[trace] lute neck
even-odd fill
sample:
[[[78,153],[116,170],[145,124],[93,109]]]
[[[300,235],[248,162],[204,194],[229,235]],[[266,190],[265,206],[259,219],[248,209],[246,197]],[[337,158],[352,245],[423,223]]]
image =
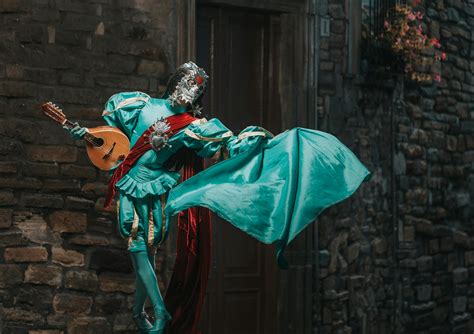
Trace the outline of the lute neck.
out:
[[[86,132],[83,137],[87,142],[96,147],[101,146],[101,140],[90,133],[88,132]],[[63,125],[70,129],[74,128],[77,125],[66,119]]]

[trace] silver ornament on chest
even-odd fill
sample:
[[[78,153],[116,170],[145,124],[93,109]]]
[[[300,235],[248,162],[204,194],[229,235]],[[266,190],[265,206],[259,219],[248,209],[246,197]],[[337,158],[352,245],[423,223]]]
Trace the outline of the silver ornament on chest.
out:
[[[169,137],[167,133],[170,129],[170,126],[167,120],[162,118],[154,122],[152,126],[152,131],[149,136],[151,145],[154,150],[158,151],[168,146],[171,147],[168,143]]]

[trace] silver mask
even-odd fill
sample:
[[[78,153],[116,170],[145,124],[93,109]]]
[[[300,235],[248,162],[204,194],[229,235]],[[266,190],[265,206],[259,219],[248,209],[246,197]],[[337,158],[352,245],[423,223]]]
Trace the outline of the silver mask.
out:
[[[179,69],[185,69],[185,74],[178,83],[173,92],[168,98],[172,106],[174,106],[183,102],[190,103],[196,113],[199,113],[199,106],[195,106],[196,101],[203,93],[207,83],[209,77],[202,68],[200,68],[194,63],[190,61],[180,66]]]

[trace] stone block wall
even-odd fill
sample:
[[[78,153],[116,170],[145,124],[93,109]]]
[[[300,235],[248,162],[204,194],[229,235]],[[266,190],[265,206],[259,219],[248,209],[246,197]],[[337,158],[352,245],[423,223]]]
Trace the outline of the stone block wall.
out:
[[[156,96],[166,82],[168,72],[174,68],[175,40],[175,1],[131,0],[21,0],[0,2],[0,333],[136,333],[129,311],[133,301],[134,279],[125,241],[118,237],[114,220],[115,209],[104,210],[103,205],[107,176],[89,164],[83,141],[73,141],[61,127],[42,115],[39,108],[40,104],[49,100],[59,104],[69,118],[86,126],[102,125],[101,116],[103,105],[110,96],[118,91],[141,90]],[[158,251],[157,263],[159,267],[164,259],[162,251]]]
[[[319,278],[321,305],[315,315],[315,326],[323,333],[471,333],[473,329],[473,275],[474,233],[473,173],[474,61],[473,45],[474,2],[453,0],[425,1],[426,27],[431,35],[440,39],[449,59],[433,69],[443,76],[441,83],[415,84],[395,78],[379,81],[348,73],[349,1],[331,0],[327,9],[331,20],[331,35],[321,41],[319,112],[321,129],[335,133],[355,152],[374,174],[372,180],[361,188],[355,197],[328,211],[320,220],[320,274]]]
[[[474,3],[467,1],[442,1],[426,2],[427,26],[432,36],[439,38],[447,53],[449,59],[435,70],[442,74],[443,79],[438,85],[424,85],[420,87],[407,87],[405,94],[406,106],[398,116],[397,144],[399,157],[406,164],[397,177],[399,203],[398,208],[400,225],[399,258],[402,326],[415,332],[450,333],[471,333],[474,329],[472,317],[474,309],[474,275],[472,257],[474,246],[473,222],[474,218],[473,188],[474,112],[474,55],[472,51],[474,44]]]

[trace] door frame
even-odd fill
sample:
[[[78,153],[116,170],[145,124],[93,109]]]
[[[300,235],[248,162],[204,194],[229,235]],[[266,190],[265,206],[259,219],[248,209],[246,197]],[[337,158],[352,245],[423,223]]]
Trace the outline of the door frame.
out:
[[[199,0],[199,4],[231,6],[240,8],[279,12],[285,25],[290,26],[282,32],[281,58],[280,91],[288,97],[281,101],[282,117],[282,130],[298,126],[317,128],[317,95],[319,59],[319,25],[317,0],[305,0],[300,4],[290,0],[264,0],[260,1],[242,0]],[[286,256],[290,265],[289,270],[280,270],[277,280],[278,318],[277,333],[312,333],[319,322],[321,312],[320,308],[318,230],[317,224],[312,224],[289,245],[286,251]],[[196,58],[196,12],[198,0],[183,0],[176,3],[177,42],[176,59],[178,65]]]

